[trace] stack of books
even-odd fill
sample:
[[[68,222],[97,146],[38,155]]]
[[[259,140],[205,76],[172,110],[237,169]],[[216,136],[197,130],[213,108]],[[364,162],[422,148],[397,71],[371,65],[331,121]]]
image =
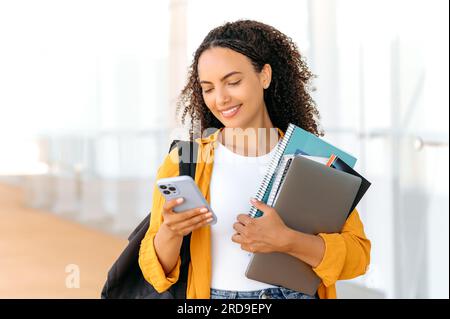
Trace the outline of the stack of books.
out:
[[[354,169],[356,158],[331,144],[291,123],[288,127],[283,139],[276,147],[275,154],[257,191],[255,198],[275,208],[287,226],[295,230],[311,234],[340,232],[346,220],[369,188],[371,183]],[[254,253],[247,268],[246,276],[251,279],[296,290],[305,293],[314,294],[321,280],[316,276],[311,267],[298,259],[286,254],[276,253]],[[259,218],[263,213],[252,206],[248,215]]]
[[[307,158],[353,175],[361,177],[363,179],[361,188],[358,194],[359,200],[355,203],[357,204],[371,184],[363,177],[353,169],[356,163],[357,159],[353,156],[309,132],[291,123],[288,127],[282,140],[276,147],[275,154],[269,166],[261,184],[256,193],[255,198],[271,206],[275,203],[277,193],[287,174],[289,166],[295,156],[303,156]],[[263,214],[252,205],[249,215],[253,217],[258,217]],[[334,161],[330,162],[331,158]]]

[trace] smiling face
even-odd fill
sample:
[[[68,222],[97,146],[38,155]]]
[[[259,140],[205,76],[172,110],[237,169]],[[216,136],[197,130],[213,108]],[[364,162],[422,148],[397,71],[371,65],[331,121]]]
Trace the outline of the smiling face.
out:
[[[245,129],[249,128],[272,127],[263,96],[264,88],[269,87],[271,76],[271,70],[270,65],[266,64],[260,72],[257,72],[249,59],[244,55],[227,48],[215,47],[206,50],[202,53],[198,61],[198,71],[199,81],[202,88],[202,93],[205,104],[218,120],[227,128],[240,128]]]

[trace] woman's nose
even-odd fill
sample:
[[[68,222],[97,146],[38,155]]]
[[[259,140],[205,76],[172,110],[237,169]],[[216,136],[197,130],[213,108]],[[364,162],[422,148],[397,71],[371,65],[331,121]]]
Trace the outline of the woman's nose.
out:
[[[222,106],[227,105],[230,101],[231,99],[229,95],[225,89],[218,89],[217,92],[216,99],[216,103],[219,107]]]

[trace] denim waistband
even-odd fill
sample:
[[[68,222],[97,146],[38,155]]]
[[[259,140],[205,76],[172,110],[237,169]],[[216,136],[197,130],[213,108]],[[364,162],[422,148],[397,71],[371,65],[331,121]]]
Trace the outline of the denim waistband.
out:
[[[269,288],[260,290],[252,291],[233,291],[223,290],[211,288],[211,299],[317,299],[313,296],[282,287],[277,287],[275,288]]]

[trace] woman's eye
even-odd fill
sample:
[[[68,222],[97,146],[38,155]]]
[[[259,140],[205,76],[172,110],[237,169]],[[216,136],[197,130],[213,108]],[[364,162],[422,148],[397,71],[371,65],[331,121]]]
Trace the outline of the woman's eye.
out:
[[[241,81],[242,80],[239,80],[235,82],[229,82],[228,85],[235,86],[233,85],[238,85]],[[205,94],[210,92],[214,89],[212,88],[208,89],[203,89],[202,93],[203,92]]]

